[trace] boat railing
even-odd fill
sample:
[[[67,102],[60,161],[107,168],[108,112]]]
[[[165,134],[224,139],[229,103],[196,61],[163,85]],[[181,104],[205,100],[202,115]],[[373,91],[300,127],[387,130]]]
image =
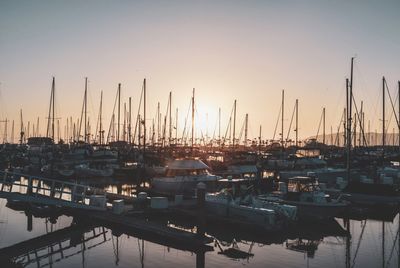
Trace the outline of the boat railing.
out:
[[[77,203],[90,206],[90,197],[95,195],[100,196],[106,196],[106,192],[102,189],[76,183],[53,179],[45,178],[38,176],[4,171],[0,171],[0,193],[11,193],[27,195],[35,197],[44,197]]]

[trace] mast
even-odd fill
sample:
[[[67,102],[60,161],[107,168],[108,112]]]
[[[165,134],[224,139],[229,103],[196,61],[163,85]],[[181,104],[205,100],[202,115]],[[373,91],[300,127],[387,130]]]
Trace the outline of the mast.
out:
[[[323,107],[323,144],[327,143],[326,142],[326,138],[325,125],[325,107]]]
[[[382,160],[384,160],[385,142],[385,78],[383,75],[382,82],[382,94],[383,92],[382,101],[383,101],[382,108],[382,145],[383,149],[382,154]]]
[[[361,101],[360,116],[361,117],[359,121],[360,129],[358,138],[359,146],[360,147],[362,146],[361,142],[362,140],[362,136],[364,132],[364,120],[363,115],[364,117],[363,113],[364,115],[363,108],[363,101]]]
[[[179,143],[178,142],[178,108],[176,108],[176,116],[175,121],[176,119],[175,128],[175,144]]]
[[[343,121],[343,141],[344,139],[343,146],[346,147],[347,147],[347,118],[348,120],[347,108],[344,108],[343,115],[344,120]],[[348,104],[348,90],[346,87],[346,107]],[[347,85],[346,86],[347,88]]]
[[[351,113],[349,113],[350,108],[351,106],[351,102],[349,102],[350,97],[351,93],[350,95],[349,81],[350,80],[346,79],[346,98],[347,106],[346,110],[347,112],[346,116],[347,120],[347,127],[346,131],[347,137],[346,136],[347,148],[347,178],[349,183],[350,181],[350,166],[351,160],[350,162],[351,150]]]
[[[259,155],[261,152],[262,138],[262,126],[260,123],[259,130]]]
[[[161,128],[161,122],[160,107],[160,102],[158,102],[157,109],[157,143],[161,142],[160,141],[161,136],[160,132]]]
[[[100,109],[99,114],[99,132],[100,136],[99,137],[99,142],[101,146],[103,142],[103,138],[104,132],[103,134],[102,118],[102,107],[103,95],[103,91],[101,91]]]
[[[87,85],[88,79],[89,78],[85,77],[85,86],[84,103],[84,142],[87,143]]]
[[[298,146],[298,99],[296,99],[296,110],[295,108],[296,112],[296,126],[295,133],[296,131],[295,142],[297,148]]]
[[[129,109],[128,114],[129,112],[128,121],[128,142],[130,145],[132,141],[131,138],[131,125],[132,121],[131,112],[131,97],[129,97]],[[154,131],[154,125],[153,127],[153,133]]]
[[[248,115],[246,112],[245,121],[245,138],[244,145],[247,146],[248,134]]]
[[[143,164],[145,167],[145,161],[146,143],[146,79],[145,77],[143,84],[143,127],[144,131],[143,138]]]
[[[20,144],[22,145],[24,137],[24,129],[23,122],[22,109],[20,109]]]
[[[236,123],[236,107],[237,101],[235,98],[234,103],[234,111],[233,126],[233,149],[235,149],[235,139]]]
[[[119,141],[120,137],[120,101],[121,87],[121,83],[119,83],[118,86],[118,115],[117,132],[117,141]]]
[[[127,113],[126,104],[124,101],[124,110],[123,125],[123,141],[126,141],[127,137],[126,133],[127,125]]]
[[[30,136],[30,121],[28,121],[28,124],[26,134],[27,132],[26,138],[29,138]]]
[[[284,132],[284,90],[282,90],[282,102],[281,106],[282,104],[281,119],[281,144],[283,148],[284,146],[283,134]]]
[[[39,117],[37,117],[37,121],[36,132],[36,136],[40,137],[38,136],[40,136],[39,131]]]
[[[53,105],[52,112],[52,137],[54,143],[55,133],[55,121],[54,123],[55,117],[55,77],[53,77],[52,86],[52,107]]]
[[[11,137],[11,143],[14,144],[14,120],[12,120],[12,124]]]
[[[171,146],[172,142],[172,93],[170,90],[169,97],[169,146]]]
[[[7,143],[7,131],[8,133],[7,126],[7,121],[8,121],[6,117],[5,121],[5,125],[3,137],[3,144]]]
[[[221,144],[221,108],[219,108],[218,121],[218,146],[222,145]]]
[[[195,88],[193,88],[192,103],[192,122],[191,139],[191,150],[193,155],[194,138],[194,125],[195,127],[194,123],[195,109],[194,104],[195,106]]]

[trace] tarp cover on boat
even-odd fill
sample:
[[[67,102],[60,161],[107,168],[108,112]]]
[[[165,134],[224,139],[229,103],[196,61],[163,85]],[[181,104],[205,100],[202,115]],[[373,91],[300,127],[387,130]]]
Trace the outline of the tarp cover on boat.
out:
[[[179,160],[174,160],[168,163],[168,169],[209,169],[209,168],[205,163],[200,160],[196,159],[177,159]]]

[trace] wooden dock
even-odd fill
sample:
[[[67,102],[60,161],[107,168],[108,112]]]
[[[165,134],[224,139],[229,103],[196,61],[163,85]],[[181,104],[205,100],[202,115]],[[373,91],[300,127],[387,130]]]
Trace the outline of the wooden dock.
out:
[[[75,217],[79,220],[88,221],[90,222],[94,220],[104,226],[117,232],[123,233],[137,237],[155,243],[169,247],[194,252],[200,252],[213,251],[213,247],[206,244],[213,242],[211,238],[197,235],[198,234],[174,228],[140,218],[121,215],[117,215],[109,211],[104,212],[96,211],[86,211],[74,209],[68,209],[67,213]]]

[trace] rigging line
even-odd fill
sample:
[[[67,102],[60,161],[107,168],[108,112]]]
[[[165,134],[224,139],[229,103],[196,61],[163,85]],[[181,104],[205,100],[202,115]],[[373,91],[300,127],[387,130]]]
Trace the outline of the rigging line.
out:
[[[217,117],[214,129],[213,133],[212,140],[216,140],[215,139],[216,130],[218,126],[218,121],[219,121],[218,117]]]
[[[388,267],[389,267],[390,262],[393,255],[393,253],[397,244],[397,242],[396,244],[399,235],[399,231],[400,231],[399,229],[396,234],[396,236],[393,241],[393,245],[391,249],[390,255],[385,266]]]
[[[110,134],[112,126],[114,123],[114,117],[116,105],[117,102],[118,90],[117,91],[114,103],[112,115],[112,119],[110,121],[109,129],[107,137],[107,143],[109,142]]]
[[[205,140],[202,129],[200,127],[201,140],[203,141],[203,145],[205,146],[206,145]],[[195,115],[197,116],[197,120],[200,121],[200,116],[199,118],[198,112],[196,106],[195,107]]]
[[[138,110],[136,118],[135,127],[133,137],[133,145],[136,138],[136,133],[138,126],[138,124],[140,124],[139,120],[137,119],[139,119],[139,115],[142,102],[143,95],[144,91],[144,86],[142,83],[142,89],[139,102]],[[140,141],[138,138],[138,143],[140,143]]]
[[[321,114],[321,116],[318,127],[317,133],[315,138],[317,141],[319,133],[322,121],[323,117],[323,114]]]
[[[238,139],[240,141],[241,140],[245,125],[245,121],[244,121],[241,128]]]
[[[392,113],[393,111],[397,124],[397,126],[400,127],[399,120],[396,113],[394,105],[392,99],[391,94],[390,94],[388,86],[386,80],[384,80],[386,87],[386,89],[388,93],[392,108]]]
[[[373,115],[377,115],[378,113],[378,107],[380,107],[380,105],[379,104],[382,99],[382,90],[378,90],[377,89],[378,95],[375,99],[376,101],[372,110],[373,110]],[[375,126],[376,121],[376,117],[372,117],[371,124],[373,126]],[[381,85],[380,83],[379,86],[376,88],[380,89]],[[380,121],[378,117],[378,122]]]
[[[353,260],[353,262],[351,268],[354,268],[356,260],[361,243],[364,231],[365,231],[365,229],[367,221],[365,219],[364,224],[361,231],[358,241],[355,253]]]
[[[189,105],[187,114],[185,118],[185,122],[184,127],[182,134],[182,141],[186,138],[185,135],[187,124],[188,119],[189,115],[189,114],[191,107],[192,100],[190,100],[190,104]]]
[[[282,106],[281,104],[279,111],[278,116],[275,127],[273,137],[272,139],[274,142],[275,138],[275,137],[277,129],[278,126],[281,113]]]
[[[352,94],[352,98],[354,105],[357,117],[359,124],[360,129],[362,134],[364,145],[365,143],[368,147],[368,144],[366,140],[364,129],[361,122],[362,122],[357,106],[357,105],[354,98],[354,94]],[[355,133],[354,134],[355,136]]]
[[[163,131],[162,144],[165,145],[166,141],[166,135],[167,123],[167,119],[168,111],[170,108],[170,98],[168,98],[167,106],[166,108],[166,112],[164,118],[164,126]]]
[[[337,129],[337,132],[335,136],[335,143],[333,144],[337,144],[338,142],[339,136],[339,132],[343,122],[344,117],[344,113],[343,112],[340,120],[339,125]]]
[[[234,109],[234,107],[232,107],[231,113],[229,118],[229,122],[227,126],[224,138],[224,142],[226,139],[226,138],[228,131],[231,126],[232,116]]]
[[[289,135],[290,133],[293,120],[295,114],[296,104],[296,102],[293,109],[293,110],[291,119],[290,124],[289,126],[287,135],[286,140],[290,139],[289,138]]]

